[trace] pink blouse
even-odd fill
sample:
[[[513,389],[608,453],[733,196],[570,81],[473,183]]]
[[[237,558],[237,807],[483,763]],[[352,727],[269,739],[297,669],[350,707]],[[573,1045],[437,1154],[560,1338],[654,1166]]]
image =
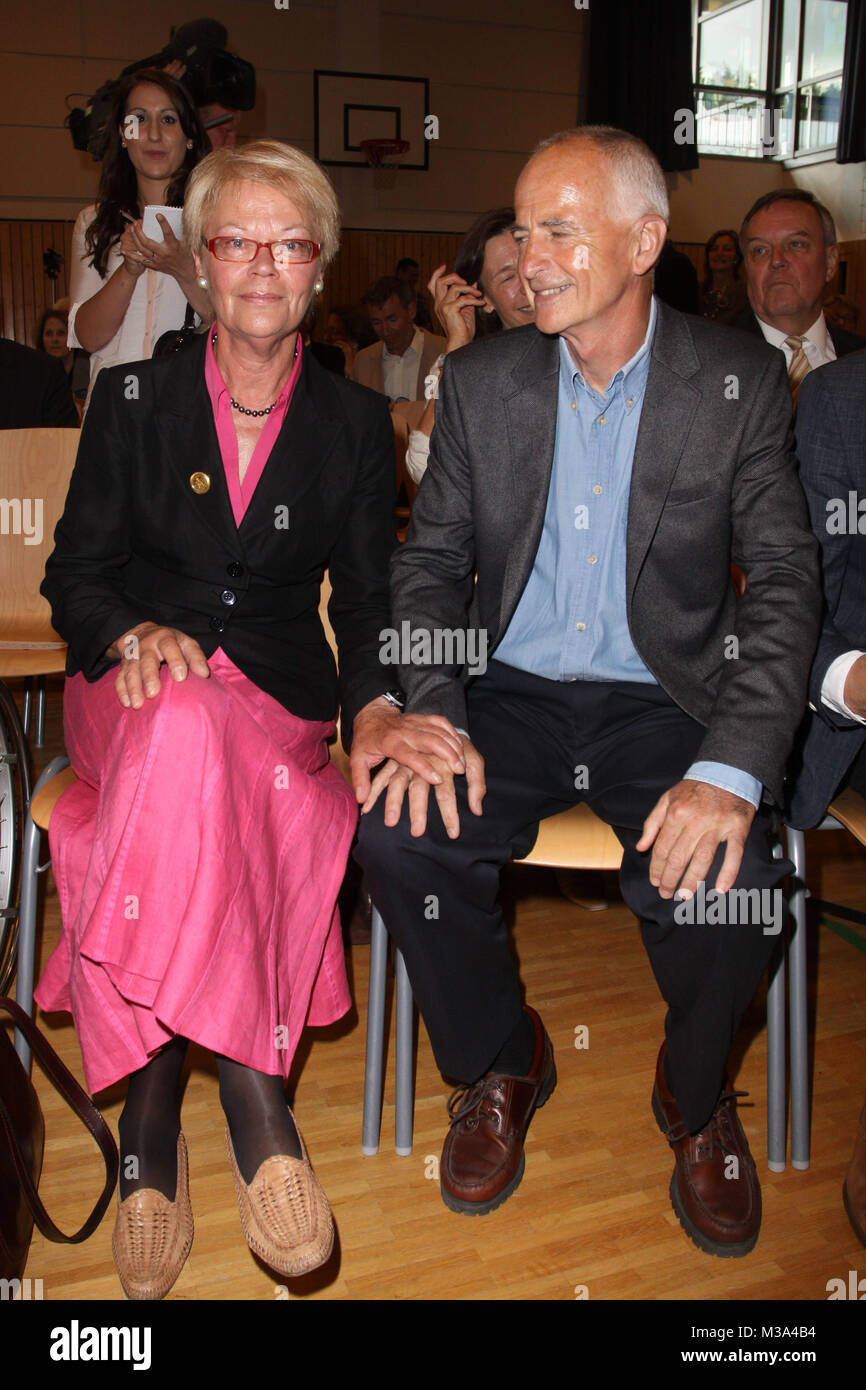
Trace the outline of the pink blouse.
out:
[[[235,521],[238,528],[251,500],[277,438],[301,371],[303,344],[300,331],[297,336],[297,352],[290,376],[281,391],[274,408],[268,416],[241,484],[239,477],[238,451],[229,393],[217,364],[213,344],[213,333],[209,333],[206,351],[205,379],[212,406],[219,447]]]

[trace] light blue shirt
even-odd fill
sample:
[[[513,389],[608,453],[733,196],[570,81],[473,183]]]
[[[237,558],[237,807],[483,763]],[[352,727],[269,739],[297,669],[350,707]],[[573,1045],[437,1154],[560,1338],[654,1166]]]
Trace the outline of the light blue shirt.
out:
[[[657,682],[634,647],[628,625],[626,598],[626,541],[631,475],[657,317],[656,301],[653,297],[646,337],[637,352],[613,377],[603,394],[595,390],[576,368],[565,339],[560,337],[560,365],[554,458],[543,529],[532,572],[507,629],[494,654],[498,661],[553,680]],[[684,777],[718,786],[759,805],[763,785],[748,773],[725,764],[703,761],[692,764]]]

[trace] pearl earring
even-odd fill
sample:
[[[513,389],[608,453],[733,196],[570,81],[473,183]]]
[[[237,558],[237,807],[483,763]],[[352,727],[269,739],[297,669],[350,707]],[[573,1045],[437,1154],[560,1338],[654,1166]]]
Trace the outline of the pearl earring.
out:
[[[321,294],[324,287],[324,283],[321,279],[316,281],[315,286],[315,294]]]
[[[208,290],[209,286],[208,282],[204,276],[200,274],[197,278],[196,283],[204,290]]]
[[[192,140],[188,140],[186,143],[186,147],[187,149],[191,149],[193,148],[193,144]]]

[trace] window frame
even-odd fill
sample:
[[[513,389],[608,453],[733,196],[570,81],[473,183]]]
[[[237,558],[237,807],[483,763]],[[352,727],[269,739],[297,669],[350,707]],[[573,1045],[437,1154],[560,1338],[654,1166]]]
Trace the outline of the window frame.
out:
[[[794,66],[794,82],[784,85],[776,82],[781,56],[784,0],[761,0],[761,56],[760,69],[763,86],[755,88],[722,87],[698,83],[701,28],[710,20],[745,7],[752,0],[733,0],[717,9],[700,14],[700,0],[693,0],[693,90],[696,109],[702,93],[727,95],[736,100],[760,101],[764,109],[779,110],[789,95],[793,102],[792,119],[793,131],[791,152],[775,154],[772,149],[755,154],[703,152],[698,141],[697,151],[700,158],[744,159],[752,163],[761,161],[800,166],[804,164],[830,161],[835,157],[836,143],[817,146],[800,145],[801,130],[810,123],[801,119],[800,110],[802,91],[843,78],[843,68],[805,79],[801,73],[806,0],[797,0],[799,8]],[[838,0],[846,5],[846,29],[847,25],[847,0]]]

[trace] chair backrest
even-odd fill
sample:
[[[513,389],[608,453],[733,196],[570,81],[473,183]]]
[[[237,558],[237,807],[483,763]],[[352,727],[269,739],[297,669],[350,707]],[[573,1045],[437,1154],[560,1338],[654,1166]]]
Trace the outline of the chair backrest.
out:
[[[866,847],[866,799],[850,786],[839,794],[828,809],[828,815],[834,818],[847,829],[862,844]]]
[[[52,427],[0,431],[0,640],[18,645],[64,645],[52,627],[49,604],[39,593],[46,561],[53,548],[54,530],[63,510],[80,437],[78,430]]]

